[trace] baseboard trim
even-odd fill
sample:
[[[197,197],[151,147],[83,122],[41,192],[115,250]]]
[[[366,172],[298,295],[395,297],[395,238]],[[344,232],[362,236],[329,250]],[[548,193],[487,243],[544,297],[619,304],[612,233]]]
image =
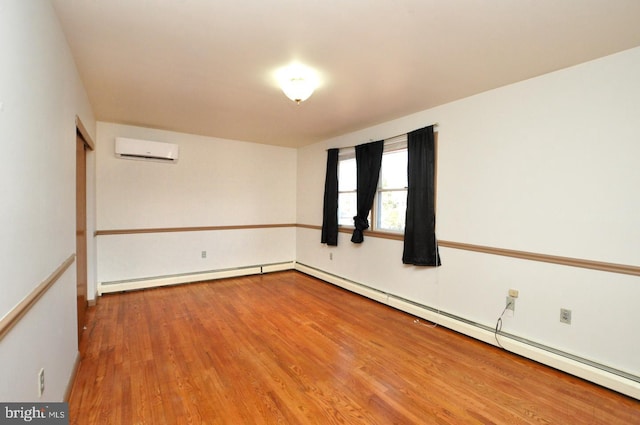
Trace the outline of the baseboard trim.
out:
[[[294,270],[295,268],[295,264],[294,260],[289,262],[279,263],[266,264],[261,266],[261,273],[268,273],[282,271],[290,270]]]
[[[640,377],[616,370],[540,344],[505,333],[498,334],[500,344],[505,350],[570,374],[618,392],[636,399],[640,400]],[[494,346],[498,346],[493,329],[438,310],[403,299],[367,286],[301,263],[295,263],[296,270],[397,309]]]
[[[71,394],[77,373],[80,365],[81,359],[80,353],[77,352],[72,371],[64,393],[63,402],[69,402]]]
[[[244,276],[295,269],[295,261],[287,261],[289,262],[262,264],[242,267],[221,269],[190,273],[150,277],[126,280],[103,282],[98,282],[98,296],[108,293],[146,289],[156,287],[190,283],[234,277]]]

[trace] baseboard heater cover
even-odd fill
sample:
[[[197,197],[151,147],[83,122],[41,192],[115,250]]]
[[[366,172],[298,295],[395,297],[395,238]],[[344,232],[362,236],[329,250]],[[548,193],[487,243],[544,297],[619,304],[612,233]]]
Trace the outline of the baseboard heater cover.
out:
[[[502,347],[506,350],[610,389],[640,400],[640,377],[621,371],[573,355],[508,333],[502,332],[498,334]],[[492,345],[497,346],[494,329],[439,310],[404,299],[304,264],[296,262],[295,266],[296,270],[397,309],[437,324],[465,335]]]
[[[106,293],[110,293],[137,290],[156,287],[190,283],[234,277],[253,275],[295,269],[295,262],[272,263],[233,268],[229,268],[190,273],[178,274],[116,281],[100,282],[98,285],[98,295],[100,296]]]

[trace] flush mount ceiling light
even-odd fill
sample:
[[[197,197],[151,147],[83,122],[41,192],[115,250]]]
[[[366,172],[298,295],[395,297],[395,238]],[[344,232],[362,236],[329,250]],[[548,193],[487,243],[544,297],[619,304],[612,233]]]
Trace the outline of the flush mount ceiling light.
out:
[[[277,71],[277,77],[280,87],[288,98],[299,104],[310,97],[318,85],[318,80],[317,73],[312,69],[298,63],[294,63]]]

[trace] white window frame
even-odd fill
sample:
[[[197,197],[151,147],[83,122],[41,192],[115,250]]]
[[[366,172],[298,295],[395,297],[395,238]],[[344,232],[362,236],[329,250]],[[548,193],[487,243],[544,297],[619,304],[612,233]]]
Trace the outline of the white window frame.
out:
[[[395,191],[403,191],[406,195],[407,187],[395,187],[385,188],[381,187],[381,179],[379,179],[378,186],[369,217],[370,228],[369,230],[383,233],[400,234],[404,234],[404,216],[402,219],[402,225],[400,229],[391,229],[381,228],[379,217],[381,217],[380,211],[382,198],[381,193]],[[383,162],[384,164],[384,155],[407,149],[407,134],[384,140]],[[340,175],[342,171],[341,166],[342,161],[355,159],[355,148],[340,148],[338,164],[339,182],[341,179]],[[352,219],[347,225],[345,219],[340,219],[343,213],[339,210],[339,227],[352,229],[354,228]],[[342,193],[343,194],[351,193],[356,194],[356,189],[350,190],[339,190],[339,200]],[[354,210],[352,215],[356,215]]]
[[[380,232],[399,234],[403,234],[405,226],[405,217],[403,213],[401,219],[402,223],[399,229],[394,229],[382,227],[381,221],[382,215],[381,211],[382,207],[383,193],[387,192],[400,192],[404,193],[405,207],[406,209],[406,197],[408,189],[407,183],[401,187],[382,187],[382,176],[385,159],[385,155],[396,153],[400,151],[407,151],[407,138],[406,134],[394,138],[385,140],[383,153],[381,173],[372,209],[374,219],[372,225],[372,230]],[[407,163],[405,162],[403,169],[406,178]]]
[[[342,166],[343,161],[353,160],[355,164],[355,148],[342,148],[339,150],[338,167],[338,179],[339,183],[338,188],[338,221],[339,227],[352,228],[354,227],[352,217],[356,215],[356,211],[352,211],[346,218],[341,218],[345,213],[340,208],[341,203],[339,198],[343,194],[352,194],[357,198],[357,190],[354,182],[353,189],[346,190],[340,187],[340,182],[345,181],[340,175],[345,172]],[[356,182],[356,176],[352,176],[353,181]]]

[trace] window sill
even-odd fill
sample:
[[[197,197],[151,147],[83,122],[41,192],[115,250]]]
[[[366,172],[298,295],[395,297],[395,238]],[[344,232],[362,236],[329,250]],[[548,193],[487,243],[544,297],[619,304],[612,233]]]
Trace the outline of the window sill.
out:
[[[373,237],[387,239],[404,241],[404,233],[399,233],[387,232],[379,231],[365,230],[363,233],[365,237]],[[352,226],[339,226],[339,232],[343,233],[347,233],[349,234],[353,233],[354,227]]]

